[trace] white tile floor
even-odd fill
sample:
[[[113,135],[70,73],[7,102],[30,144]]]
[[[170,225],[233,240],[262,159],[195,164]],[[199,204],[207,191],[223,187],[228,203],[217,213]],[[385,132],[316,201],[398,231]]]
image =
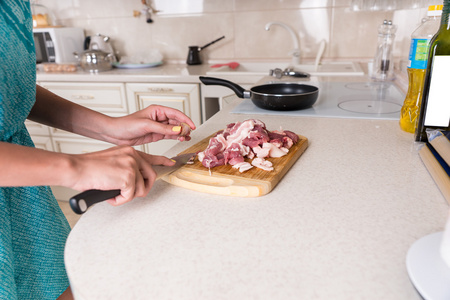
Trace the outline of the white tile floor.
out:
[[[58,201],[59,204],[69,223],[72,229],[81,216],[73,212],[72,209],[71,209],[68,201]]]

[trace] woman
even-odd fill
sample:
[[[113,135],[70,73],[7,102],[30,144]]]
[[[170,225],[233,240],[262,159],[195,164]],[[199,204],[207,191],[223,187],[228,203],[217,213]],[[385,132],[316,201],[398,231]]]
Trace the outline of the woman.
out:
[[[72,298],[63,262],[64,246],[70,228],[48,186],[55,185],[70,187],[77,190],[98,189],[121,189],[121,195],[107,201],[113,205],[120,205],[136,197],[145,196],[150,190],[156,177],[151,165],[174,165],[167,157],[149,155],[135,150],[131,146],[166,139],[190,139],[179,136],[181,129],[179,125],[183,122],[195,129],[193,122],[180,111],[160,106],[151,106],[143,110],[124,117],[112,118],[65,100],[36,85],[35,60],[30,4],[28,0],[2,0],[0,4],[0,164],[0,251],[0,299],[53,299],[67,297]],[[71,155],[35,149],[24,124],[26,118],[44,124],[118,145],[103,151],[80,155]]]

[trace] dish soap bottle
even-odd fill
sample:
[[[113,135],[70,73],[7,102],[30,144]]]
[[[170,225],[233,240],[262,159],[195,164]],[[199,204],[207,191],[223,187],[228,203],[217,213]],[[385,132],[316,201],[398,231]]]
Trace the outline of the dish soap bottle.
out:
[[[397,26],[392,24],[392,20],[384,20],[383,24],[378,27],[378,44],[376,53],[374,59],[372,78],[377,81],[393,80],[395,76],[394,75],[393,52],[393,47],[395,35],[396,29],[397,31]]]
[[[415,136],[415,141],[427,142],[427,129],[433,129],[450,130],[450,106],[449,89],[450,67],[450,24],[449,20],[450,12],[450,0],[444,0],[440,27],[438,31],[431,41],[430,44],[426,75],[425,80],[418,124]]]
[[[438,31],[440,23],[442,11],[442,5],[430,5],[428,8],[427,17],[423,20],[421,25],[412,33],[411,40],[408,69],[407,68],[409,83],[408,90],[401,110],[400,121],[399,121],[401,129],[407,132],[414,133],[417,126],[417,122],[419,114],[420,105],[427,65],[429,45],[432,37]]]

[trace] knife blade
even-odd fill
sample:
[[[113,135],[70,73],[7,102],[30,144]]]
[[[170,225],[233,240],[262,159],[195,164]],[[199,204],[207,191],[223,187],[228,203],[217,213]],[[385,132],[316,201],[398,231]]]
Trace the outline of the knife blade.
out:
[[[100,190],[92,189],[80,193],[74,196],[69,200],[70,206],[74,212],[78,214],[83,214],[91,206],[95,204],[115,197],[120,195],[120,189],[112,190]],[[194,157],[195,157],[196,153],[187,153],[170,158],[177,162],[172,166],[167,166],[157,165],[151,166],[157,175],[156,180],[157,180],[175,171],[186,164]]]

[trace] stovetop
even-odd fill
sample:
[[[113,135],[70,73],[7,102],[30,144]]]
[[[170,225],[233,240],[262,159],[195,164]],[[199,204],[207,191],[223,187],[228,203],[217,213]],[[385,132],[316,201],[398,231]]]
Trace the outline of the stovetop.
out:
[[[405,96],[394,83],[390,82],[306,82],[304,83],[319,87],[319,96],[317,101],[311,108],[293,111],[275,111],[262,109],[257,107],[249,100],[244,100],[232,110],[232,113],[243,114],[261,114],[278,115],[301,116],[327,117],[344,118],[371,119],[399,120],[400,112]]]

